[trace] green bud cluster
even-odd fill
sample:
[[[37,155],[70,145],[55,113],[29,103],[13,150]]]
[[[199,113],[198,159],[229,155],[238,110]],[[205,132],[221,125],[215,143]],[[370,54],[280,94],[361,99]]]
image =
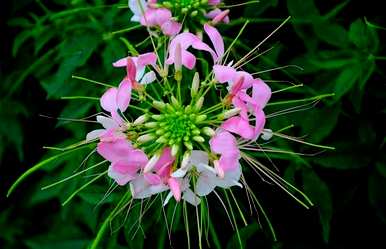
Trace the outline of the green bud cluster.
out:
[[[149,142],[156,143],[171,147],[174,153],[176,154],[185,147],[188,150],[193,150],[193,143],[203,143],[207,140],[203,137],[208,136],[212,136],[214,133],[210,127],[205,126],[205,122],[207,119],[207,115],[201,114],[199,113],[202,105],[202,101],[201,97],[194,106],[189,105],[184,107],[179,105],[179,103],[173,98],[170,105],[160,101],[153,101],[153,107],[157,109],[161,113],[148,116],[149,120],[145,123],[143,125],[149,132],[139,138],[139,142]]]
[[[206,13],[209,7],[208,2],[208,0],[176,0],[172,1],[162,1],[161,6],[172,10],[177,16],[182,17],[187,15],[193,17],[195,17],[201,13]]]

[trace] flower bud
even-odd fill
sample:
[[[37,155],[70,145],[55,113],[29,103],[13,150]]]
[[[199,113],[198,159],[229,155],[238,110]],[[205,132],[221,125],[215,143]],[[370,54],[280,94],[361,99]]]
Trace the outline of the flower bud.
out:
[[[146,114],[144,114],[140,116],[133,122],[134,125],[138,125],[142,124],[148,120],[149,116]]]
[[[138,136],[137,142],[142,143],[144,143],[154,140],[155,136],[152,134],[147,134],[143,135],[139,137]]]
[[[179,150],[179,146],[180,147],[178,144],[174,144],[171,149],[171,154],[174,158],[176,156]]]
[[[193,139],[194,140],[197,142],[201,143],[205,142],[205,139],[201,136],[194,136]]]
[[[147,122],[149,123],[145,123],[144,126],[147,128],[155,128],[159,125],[158,124],[157,122]]]
[[[152,115],[152,117],[151,115],[152,119],[159,121],[163,119],[165,117],[162,115]]]
[[[156,141],[157,143],[164,144],[168,142],[168,141],[165,136],[163,136],[159,137]]]
[[[203,95],[202,97],[200,97],[197,101],[195,105],[195,109],[196,111],[200,111],[203,105],[204,99]]]
[[[203,134],[208,135],[206,136],[213,137],[215,135],[215,131],[211,128],[209,127],[206,127],[202,128],[202,130]]]
[[[207,116],[208,115],[203,114],[202,115],[198,115],[196,118],[196,122],[199,123],[206,120]]]
[[[191,142],[189,141],[185,141],[184,144],[188,150],[193,150],[193,146]]]
[[[181,167],[182,169],[186,168],[190,160],[191,155],[191,151],[186,151],[183,156],[181,164]]]
[[[227,119],[234,116],[239,114],[241,110],[240,108],[234,108],[232,109],[227,111],[221,114],[220,113],[218,117],[220,120]]]
[[[200,83],[199,73],[197,71],[194,75],[192,82],[191,92],[191,96],[194,97],[198,92],[199,87]]]
[[[153,107],[161,111],[164,109],[165,109],[166,105],[164,102],[158,101],[153,101]]]

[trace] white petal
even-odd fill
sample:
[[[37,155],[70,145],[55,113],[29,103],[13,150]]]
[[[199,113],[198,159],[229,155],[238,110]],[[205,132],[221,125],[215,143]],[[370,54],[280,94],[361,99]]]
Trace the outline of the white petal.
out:
[[[212,192],[215,188],[217,184],[217,178],[215,173],[211,172],[204,172],[206,173],[202,173],[197,180],[195,188],[195,191],[198,196],[205,196]]]
[[[207,165],[209,161],[208,154],[206,152],[197,150],[193,150],[189,161],[188,164],[188,166],[198,166],[199,164],[203,164]]]
[[[206,164],[200,163],[197,166],[196,164],[196,168],[198,172],[211,172],[215,174],[216,174],[216,170],[212,167]]]
[[[114,128],[118,127],[118,124],[111,118],[106,117],[104,116],[98,115],[97,118],[97,122],[98,122],[106,129]]]
[[[273,135],[273,133],[271,129],[263,129],[261,136],[262,139],[266,141],[271,139]]]
[[[189,189],[187,189],[183,194],[182,199],[195,206],[199,205],[201,200],[199,197],[195,195],[193,191]]]
[[[156,76],[154,72],[155,71],[151,71],[147,73],[143,76],[143,77],[140,82],[140,84],[147,84],[151,83],[156,80]]]
[[[187,172],[188,168],[182,169],[183,168],[179,168],[179,169],[172,173],[171,176],[173,177],[180,178],[185,176]]]
[[[94,130],[90,132],[86,135],[86,142],[89,142],[99,138],[105,131],[104,129],[96,129],[98,130]]]
[[[164,202],[163,205],[164,206],[166,206],[173,195],[171,191],[170,191],[166,197]]]

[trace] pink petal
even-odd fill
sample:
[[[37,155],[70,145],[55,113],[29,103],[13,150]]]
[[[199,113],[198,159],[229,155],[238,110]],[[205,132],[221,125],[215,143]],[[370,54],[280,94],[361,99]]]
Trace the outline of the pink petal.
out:
[[[208,0],[208,4],[211,5],[217,5],[221,3],[221,0]]]
[[[219,61],[224,54],[224,43],[223,39],[221,35],[216,28],[213,27],[207,24],[204,24],[204,29],[207,34],[209,37],[215,49],[218,59]]]
[[[249,120],[243,118],[238,116],[229,119],[224,122],[221,127],[222,128],[230,132],[237,134],[246,139],[253,139],[255,136],[255,131],[253,127],[249,124]]]
[[[257,79],[253,85],[252,91],[252,95],[253,103],[257,108],[263,109],[268,102],[271,97],[272,93],[271,89],[270,88],[266,83],[259,79],[258,80]]]
[[[221,168],[226,174],[226,172],[236,170],[239,165],[239,155],[235,154],[231,155],[222,155],[219,160],[219,168]]]
[[[165,166],[169,166],[170,165],[174,162],[175,158],[171,155],[171,150],[168,146],[167,148],[164,148],[159,159],[156,163],[153,168],[157,171],[161,170],[165,168]]]
[[[123,160],[129,156],[132,151],[132,147],[130,142],[125,139],[119,139],[113,142],[102,142],[98,143],[97,150],[98,153],[107,160],[111,162],[116,162],[122,160]]]
[[[157,175],[152,173],[145,173],[144,176],[146,182],[151,185],[156,185],[161,184],[161,180],[160,176]]]
[[[215,136],[211,138],[209,142],[212,152],[219,154],[231,154],[238,153],[237,142],[235,137],[230,133],[226,131],[222,130],[221,130],[217,132]]]
[[[126,161],[135,167],[139,169],[144,167],[147,163],[148,162],[148,158],[146,155],[142,150],[139,149],[135,149],[130,152],[129,158],[126,159]]]
[[[114,65],[112,66],[117,67],[126,67],[127,65],[127,59],[130,57],[127,57],[120,59],[112,64]]]
[[[135,177],[135,175],[138,170],[138,168],[127,162],[123,160],[115,162],[114,161],[111,165],[113,171],[120,174],[125,175],[130,175],[134,177]]]
[[[181,31],[182,25],[179,23],[178,22],[169,20],[170,21],[165,22],[161,25],[161,29],[164,34],[168,36],[174,36],[178,34]]]
[[[118,90],[116,102],[120,111],[123,112],[128,108],[131,99],[132,83],[128,80],[124,79],[120,84]]]
[[[151,65],[155,66],[156,65],[157,57],[155,53],[154,52],[151,52],[147,53],[139,55],[136,63],[139,69],[141,69],[146,66],[149,65]]]
[[[168,184],[173,195],[176,201],[179,202],[181,199],[181,187],[179,181],[175,178],[172,178],[168,179]]]
[[[265,113],[261,110],[259,110],[255,112],[255,120],[256,118],[255,127],[255,138],[257,138],[261,133],[264,128],[266,120]]]
[[[118,108],[116,100],[117,96],[118,90],[117,88],[109,88],[103,95],[100,100],[101,107],[106,111],[111,112],[115,112]]]
[[[191,53],[189,51],[183,50],[182,53],[182,64],[187,68],[191,70],[193,69],[196,63],[196,57]]]
[[[215,79],[221,83],[229,82],[233,81],[234,78],[236,74],[236,70],[234,68],[227,66],[218,65],[214,65],[213,68]]]
[[[128,57],[127,58],[127,63],[126,68],[127,74],[127,78],[133,82],[134,82],[136,78],[137,70],[136,65],[133,59],[134,58]]]
[[[164,23],[168,21],[172,18],[172,14],[170,10],[165,8],[159,8],[157,9],[156,10],[156,21],[157,25],[161,27]]]
[[[229,22],[229,18],[228,16],[230,11],[228,9],[223,11],[222,11],[213,18],[212,23],[215,25],[221,22],[227,23]]]

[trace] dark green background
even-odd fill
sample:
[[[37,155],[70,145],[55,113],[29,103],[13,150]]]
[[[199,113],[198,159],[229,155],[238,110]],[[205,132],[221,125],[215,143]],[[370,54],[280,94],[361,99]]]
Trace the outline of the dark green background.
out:
[[[261,75],[263,79],[287,80],[305,84],[303,88],[276,96],[274,100],[299,98],[334,92],[336,96],[322,101],[313,109],[280,117],[269,121],[269,127],[279,128],[291,123],[297,127],[288,133],[296,136],[305,135],[308,141],[335,146],[337,150],[302,159],[295,157],[279,157],[274,160],[284,176],[305,191],[317,205],[310,210],[305,210],[277,188],[263,183],[254,186],[276,229],[278,242],[273,242],[266,228],[253,223],[240,231],[246,248],[385,248],[386,217],[385,114],[386,110],[385,43],[386,25],[381,1],[293,0],[261,0],[259,4],[231,9],[232,24],[220,26],[221,30],[229,38],[225,41],[229,44],[247,18],[251,21],[232,55],[239,58],[268,34],[288,16],[292,15],[292,20],[263,46],[262,50],[275,46],[272,51],[245,67],[249,71],[254,72],[289,64],[301,66],[304,70],[290,68]],[[98,96],[105,90],[70,79],[72,74],[82,75],[104,82],[118,82],[122,75],[111,68],[111,62],[126,54],[125,46],[119,39],[122,35],[134,44],[144,39],[144,31],[111,36],[110,32],[130,27],[128,9],[107,8],[97,9],[91,7],[117,3],[114,1],[56,0],[43,2],[46,8],[31,0],[1,2],[0,124],[0,248],[61,249],[87,248],[115,197],[108,198],[104,204],[94,208],[105,191],[105,184],[95,185],[64,208],[59,204],[78,186],[81,179],[47,191],[40,191],[41,186],[72,173],[82,159],[82,155],[61,159],[31,177],[19,187],[9,199],[5,197],[7,189],[18,176],[47,154],[42,145],[60,145],[81,139],[93,126],[76,123],[67,123],[40,117],[39,114],[79,118],[98,111],[95,102],[58,100],[61,96],[78,95]],[[169,244],[161,239],[151,223],[147,241],[137,235],[133,240],[122,232],[106,237],[101,248],[168,248]],[[212,216],[223,248],[233,248],[238,245],[229,225],[219,213]],[[310,153],[316,150],[286,141],[277,141],[277,145],[284,149]],[[184,232],[178,231],[173,239],[174,248],[185,248]],[[72,13],[62,11],[85,7],[90,9]],[[156,223],[157,229],[163,223]]]

